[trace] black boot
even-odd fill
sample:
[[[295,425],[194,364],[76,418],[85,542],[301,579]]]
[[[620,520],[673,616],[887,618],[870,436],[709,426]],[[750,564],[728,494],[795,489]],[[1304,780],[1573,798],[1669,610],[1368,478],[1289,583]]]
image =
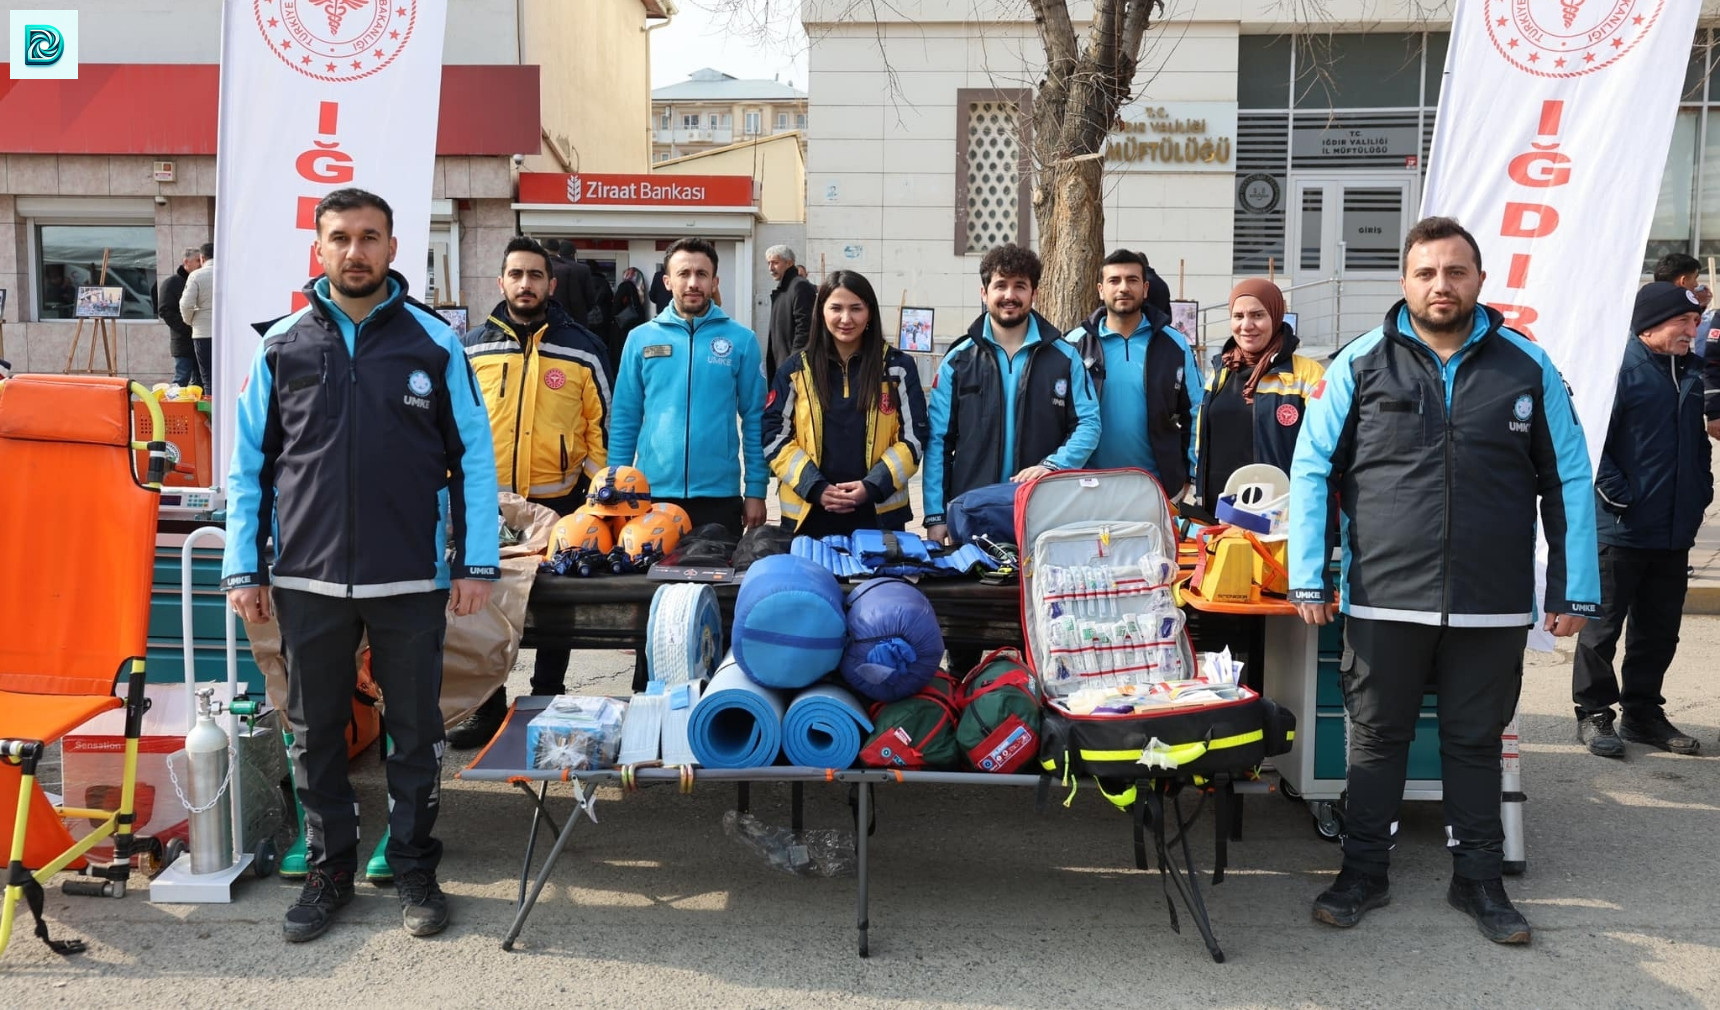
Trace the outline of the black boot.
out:
[[[1448,901],[1451,906],[1470,915],[1475,921],[1482,934],[1495,943],[1506,944],[1529,944],[1531,939],[1531,930],[1526,920],[1511,903],[1504,890],[1501,877],[1484,880],[1473,880],[1453,875],[1448,892]]]
[[[1619,736],[1625,740],[1649,745],[1675,754],[1694,755],[1700,752],[1700,744],[1697,739],[1681,731],[1671,724],[1661,709],[1655,708],[1639,712],[1628,712],[1620,721],[1618,729]]]
[[[500,727],[508,711],[505,688],[499,688],[466,718],[447,732],[446,741],[448,746],[455,749],[472,749],[488,744]]]
[[[1390,901],[1388,878],[1384,875],[1375,875],[1350,867],[1344,867],[1330,887],[1316,898],[1313,908],[1313,916],[1318,921],[1342,928],[1348,928],[1357,924],[1366,911],[1387,905]]]
[[[1627,749],[1614,729],[1614,717],[1612,711],[1608,710],[1583,714],[1578,720],[1578,738],[1593,755],[1610,758],[1623,758]]]

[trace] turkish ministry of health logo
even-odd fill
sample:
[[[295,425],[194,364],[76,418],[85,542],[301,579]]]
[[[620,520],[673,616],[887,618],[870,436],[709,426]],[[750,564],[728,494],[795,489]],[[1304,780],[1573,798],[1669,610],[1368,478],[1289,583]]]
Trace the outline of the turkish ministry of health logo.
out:
[[[1666,0],[1485,0],[1483,6],[1490,38],[1500,53],[1515,67],[1538,77],[1569,78],[1596,72],[1618,61],[1649,33],[1664,7]]]
[[[401,53],[409,41],[416,19],[418,0],[252,0],[258,28],[271,49],[286,64],[306,76],[325,81],[338,82],[366,78],[384,69]]]
[[[34,79],[76,79],[78,75],[78,12],[74,10],[11,10],[10,15],[9,75],[13,80]]]

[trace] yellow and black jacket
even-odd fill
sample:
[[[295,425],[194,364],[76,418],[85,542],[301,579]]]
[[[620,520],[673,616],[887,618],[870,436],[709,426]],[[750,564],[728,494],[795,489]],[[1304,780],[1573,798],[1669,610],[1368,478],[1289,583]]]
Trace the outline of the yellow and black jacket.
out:
[[[1322,363],[1295,353],[1300,341],[1287,326],[1284,343],[1256,388],[1253,409],[1254,462],[1274,465],[1288,474],[1309,400],[1326,374]],[[1212,433],[1208,408],[1230,383],[1243,384],[1247,377],[1224,367],[1222,351],[1213,357],[1204,397],[1195,422],[1196,473],[1193,480],[1201,501],[1211,509],[1229,476],[1208,471]],[[1224,351],[1234,346],[1234,337],[1225,344]]]
[[[520,332],[507,313],[505,302],[497,306],[482,327],[463,336],[466,353],[478,380],[493,433],[499,488],[538,500],[565,496],[604,467],[613,377],[602,339],[571,318],[559,304],[551,302],[546,320],[530,333]]]
[[[825,473],[836,458],[858,459],[866,469],[861,479],[867,487],[883,529],[901,529],[912,515],[908,483],[919,468],[930,428],[916,363],[905,353],[887,346],[884,351],[885,378],[879,404],[863,418],[852,416],[851,374],[857,369],[858,355],[846,367],[831,361],[830,390],[819,391],[804,351],[794,353],[778,371],[766,401],[763,423],[764,452],[778,481],[782,518],[799,527],[829,482],[855,478]],[[850,416],[833,416],[833,411],[850,411]]]

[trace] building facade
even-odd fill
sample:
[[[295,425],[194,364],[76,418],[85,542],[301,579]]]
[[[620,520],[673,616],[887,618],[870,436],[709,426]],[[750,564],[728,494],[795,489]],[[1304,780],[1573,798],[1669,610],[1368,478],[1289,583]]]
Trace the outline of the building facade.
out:
[[[1400,243],[1418,213],[1449,35],[1449,6],[1396,0],[1330,0],[1316,16],[1273,0],[1202,0],[1178,5],[1148,33],[1132,99],[1106,145],[1105,245],[1142,250],[1179,299],[1196,302],[1214,340],[1228,335],[1223,303],[1237,278],[1271,274],[1287,289],[1300,331],[1314,347],[1330,347],[1374,325],[1396,297]],[[810,41],[807,257],[867,272],[884,291],[906,291],[906,304],[934,307],[939,348],[964,331],[979,310],[978,260],[998,243],[1035,241],[1030,201],[1034,170],[1021,132],[1046,60],[1024,5],[940,0],[877,8],[879,21],[850,21],[851,5],[832,0],[805,0],[802,12]],[[1720,85],[1710,73],[1720,30],[1720,1],[1702,0],[1704,27],[1695,40],[1686,93],[1646,259],[1671,251],[1720,252],[1720,120],[1709,129],[1709,113],[1720,106]]]
[[[776,80],[743,80],[710,68],[695,71],[688,80],[651,91],[652,162],[661,162],[792,131],[806,132],[808,117],[808,94]]]
[[[182,251],[212,240],[214,220],[221,15],[219,0],[172,0],[144,5],[125,0],[80,1],[80,76],[74,81],[16,81],[0,93],[0,289],[5,291],[0,353],[19,371],[64,372],[78,326],[65,292],[97,282],[105,255],[109,283],[125,289],[116,335],[116,371],[148,383],[172,377],[168,330],[156,318],[157,281],[178,266]],[[673,10],[666,0],[521,0],[450,0],[444,52],[427,289],[413,295],[440,307],[464,307],[478,319],[497,301],[495,282],[504,246],[519,228],[513,207],[518,170],[536,165],[643,172],[648,164],[648,139],[637,127],[648,108],[649,52],[647,28]],[[588,44],[596,28],[607,33],[604,46]]]

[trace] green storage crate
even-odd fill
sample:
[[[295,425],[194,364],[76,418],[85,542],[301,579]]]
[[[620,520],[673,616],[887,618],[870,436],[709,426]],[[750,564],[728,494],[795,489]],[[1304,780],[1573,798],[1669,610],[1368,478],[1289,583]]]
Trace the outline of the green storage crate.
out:
[[[181,548],[157,546],[154,567],[146,659],[147,682],[152,683],[184,683],[181,601]],[[209,540],[210,547],[193,549],[192,575],[193,644],[197,681],[226,681],[225,637],[224,622],[228,607],[226,595],[219,587],[222,556],[219,547]],[[236,622],[236,636],[239,679],[255,693],[262,689],[263,679],[253,659],[243,621]]]
[[[1344,713],[1341,708],[1335,711],[1322,709],[1317,712],[1316,719],[1314,775],[1319,779],[1342,779],[1346,777],[1347,759],[1347,744]],[[1437,717],[1433,709],[1433,697],[1425,697],[1410,750],[1407,776],[1408,780],[1440,780],[1441,774]]]

